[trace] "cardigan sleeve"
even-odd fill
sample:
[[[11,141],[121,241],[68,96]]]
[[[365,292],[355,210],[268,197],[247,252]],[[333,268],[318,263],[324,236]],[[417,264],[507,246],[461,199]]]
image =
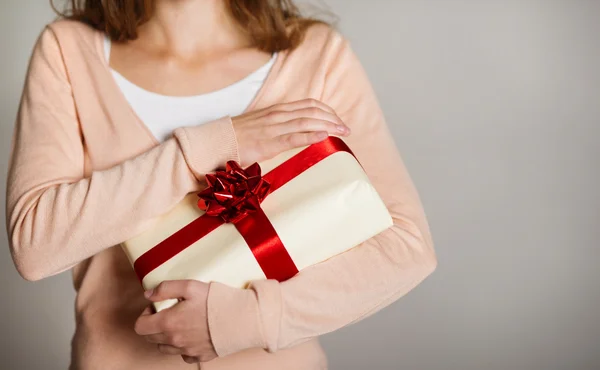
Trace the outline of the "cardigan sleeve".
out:
[[[326,74],[322,100],[333,108],[353,132],[347,141],[392,215],[393,224],[391,228],[346,252],[303,270],[291,279],[280,283],[274,280],[252,281],[247,289],[236,289],[214,282],[210,284],[208,302],[208,321],[212,341],[219,356],[223,356],[249,348],[262,348],[272,352],[295,345],[317,336],[328,333],[360,320],[378,311],[407,293],[428,276],[435,268],[437,263],[428,224],[417,192],[395,145],[366,74],[347,41],[338,35],[332,40],[333,61]]]
[[[12,257],[19,272],[26,280],[38,280],[61,272],[105,249],[118,244],[142,231],[145,221],[168,211],[188,193],[200,189],[202,174],[212,171],[228,160],[238,160],[236,140],[231,121],[228,117],[202,125],[176,129],[173,137],[145,152],[108,169],[93,172],[84,178],[84,145],[73,95],[59,44],[51,28],[47,27],[42,33],[32,53],[16,124],[12,138],[6,197],[6,224]]]

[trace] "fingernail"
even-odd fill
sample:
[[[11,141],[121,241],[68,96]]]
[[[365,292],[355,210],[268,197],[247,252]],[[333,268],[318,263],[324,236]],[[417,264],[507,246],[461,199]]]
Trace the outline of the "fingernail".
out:
[[[149,289],[151,290],[148,290],[144,292],[144,296],[147,298],[150,298],[151,297],[153,293],[153,289]]]
[[[345,126],[341,125],[337,125],[336,127],[338,132],[343,133],[349,132],[348,128]]]

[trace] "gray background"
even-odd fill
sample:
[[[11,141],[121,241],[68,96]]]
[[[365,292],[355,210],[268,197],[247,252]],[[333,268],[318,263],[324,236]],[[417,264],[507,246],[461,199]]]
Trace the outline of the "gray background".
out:
[[[425,0],[375,1],[331,0],[326,2],[341,19],[340,27],[351,40],[371,78],[403,156],[420,191],[433,231],[440,263],[436,273],[414,291],[375,316],[322,338],[333,369],[401,369],[446,370],[495,369],[600,370],[600,250],[599,141],[600,101],[600,1],[461,0]],[[31,284],[21,280],[15,271],[3,237],[0,255],[0,369],[64,369],[68,365],[70,337],[73,331],[73,291],[69,273]],[[0,108],[0,173],[6,173],[9,143],[27,62],[33,43],[44,24],[53,18],[47,0],[2,0],[0,7]]]

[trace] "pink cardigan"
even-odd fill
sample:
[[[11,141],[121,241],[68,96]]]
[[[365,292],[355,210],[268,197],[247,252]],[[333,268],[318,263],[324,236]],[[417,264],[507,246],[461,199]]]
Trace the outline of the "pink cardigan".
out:
[[[202,125],[175,129],[173,137],[159,144],[126,102],[111,75],[103,54],[101,33],[81,23],[62,20],[45,27],[33,52],[14,134],[7,189],[7,226],[13,259],[20,274],[28,280],[38,280],[72,268],[76,294],[76,330],[72,344],[72,369],[190,369],[178,356],[163,355],[133,331],[134,321],[148,303],[143,297],[142,290],[123,251],[117,245],[142,231],[146,221],[167,211],[189,193],[202,189],[203,175],[231,160],[239,160],[234,130],[228,117]],[[280,53],[263,88],[248,110],[311,97],[330,105],[353,131],[347,140],[395,219],[393,227],[350,251],[309,268],[284,283],[271,280],[253,282],[249,289],[235,289],[216,282],[209,285],[208,316],[211,338],[220,357],[200,367],[207,370],[264,369],[325,369],[328,363],[316,337],[368,317],[407,293],[435,269],[436,260],[429,228],[418,195],[395,146],[367,76],[348,43],[340,34],[325,26],[313,26],[298,49]]]

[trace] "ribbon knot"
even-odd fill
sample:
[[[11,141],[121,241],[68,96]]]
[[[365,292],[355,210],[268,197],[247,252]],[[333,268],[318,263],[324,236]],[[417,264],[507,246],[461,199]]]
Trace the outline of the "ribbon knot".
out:
[[[248,215],[260,209],[260,204],[269,193],[270,185],[261,175],[261,169],[258,163],[255,163],[244,170],[236,161],[228,161],[226,165],[225,171],[218,171],[214,174],[207,174],[206,179],[209,187],[198,194],[200,198],[197,206],[206,211],[206,215],[220,217],[225,223],[237,223]]]

